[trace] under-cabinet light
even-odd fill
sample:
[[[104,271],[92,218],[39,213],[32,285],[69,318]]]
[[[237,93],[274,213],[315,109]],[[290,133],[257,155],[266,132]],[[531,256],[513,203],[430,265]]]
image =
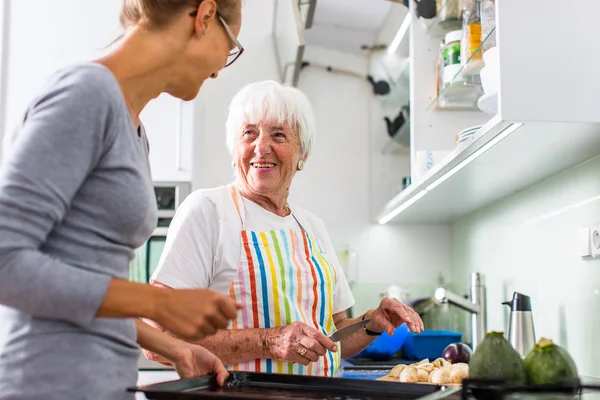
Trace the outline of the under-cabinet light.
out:
[[[523,123],[513,123],[506,128],[506,129],[491,140],[473,153],[442,176],[429,185],[426,189],[427,191],[431,191],[447,180],[462,169],[490,149],[507,137],[520,127]]]
[[[578,208],[586,205],[600,200],[600,196],[594,196],[594,197],[575,203],[557,210],[536,217],[529,220],[524,224],[527,226],[532,225],[543,221],[560,215]]]
[[[395,54],[403,39],[407,32],[411,22],[411,14],[412,13],[408,12],[404,19],[395,36],[388,48],[387,51],[388,54]]]
[[[407,201],[400,204],[399,206],[379,220],[379,224],[385,224],[407,209],[425,196],[428,192],[433,190],[487,151],[503,140],[523,125],[522,123],[512,123],[503,131],[468,157],[417,194]]]
[[[402,212],[418,201],[422,198],[427,194],[427,190],[423,190],[417,194],[407,201],[403,203],[398,207],[379,220],[379,224],[384,225]]]

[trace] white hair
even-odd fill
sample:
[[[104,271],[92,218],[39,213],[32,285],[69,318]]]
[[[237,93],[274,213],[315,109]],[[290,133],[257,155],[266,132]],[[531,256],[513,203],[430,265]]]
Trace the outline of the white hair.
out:
[[[229,153],[233,155],[236,137],[238,137],[245,124],[256,124],[263,120],[274,121],[280,124],[288,124],[292,127],[297,128],[303,157],[309,154],[316,137],[316,125],[312,107],[306,95],[296,88],[287,85],[283,85],[275,81],[267,80],[246,85],[237,93],[230,103],[228,116],[226,124],[226,142]]]

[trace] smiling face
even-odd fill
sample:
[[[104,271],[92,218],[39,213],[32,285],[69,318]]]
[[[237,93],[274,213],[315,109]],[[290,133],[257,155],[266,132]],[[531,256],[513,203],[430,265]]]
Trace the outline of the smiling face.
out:
[[[283,123],[273,120],[264,120],[256,123],[244,123],[235,141],[234,158],[239,183],[248,191],[257,195],[269,197],[273,195],[279,195],[288,192],[299,161],[306,158],[302,156],[301,144],[297,128],[289,123]]]

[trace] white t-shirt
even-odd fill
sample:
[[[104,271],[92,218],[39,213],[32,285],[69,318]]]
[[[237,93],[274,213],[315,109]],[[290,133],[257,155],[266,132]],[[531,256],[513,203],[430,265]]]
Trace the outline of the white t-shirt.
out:
[[[231,190],[228,185],[212,189],[194,191],[179,207],[169,229],[166,243],[157,268],[152,277],[153,280],[173,288],[208,288],[227,295],[239,265],[241,254],[241,236],[242,224],[231,195]],[[322,244],[327,261],[336,269],[337,278],[333,299],[333,314],[344,311],[354,305],[354,299],[323,221],[309,212],[294,206],[290,206],[294,216],[281,217],[242,197],[242,205],[245,211],[245,230],[260,231],[300,229],[296,217],[306,231]]]

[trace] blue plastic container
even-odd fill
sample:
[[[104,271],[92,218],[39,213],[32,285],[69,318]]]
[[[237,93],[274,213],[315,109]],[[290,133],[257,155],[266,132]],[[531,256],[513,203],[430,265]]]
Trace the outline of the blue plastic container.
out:
[[[402,358],[413,361],[419,361],[426,358],[433,360],[441,357],[444,350],[449,344],[462,341],[462,333],[451,331],[426,330],[419,334],[415,334],[409,331],[402,347]]]
[[[369,359],[375,361],[385,361],[391,359],[401,348],[409,332],[407,325],[403,324],[395,329],[394,335],[390,336],[385,332],[375,340],[360,353],[353,358]]]

